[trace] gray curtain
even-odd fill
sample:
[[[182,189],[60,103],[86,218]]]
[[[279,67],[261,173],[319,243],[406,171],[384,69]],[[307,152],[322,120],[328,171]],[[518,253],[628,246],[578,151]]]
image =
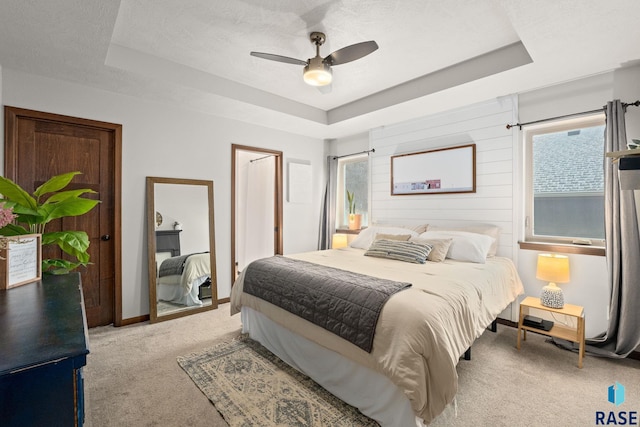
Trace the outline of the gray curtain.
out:
[[[623,358],[640,346],[640,238],[634,193],[634,190],[620,190],[618,171],[618,165],[605,158],[605,223],[606,253],[610,291],[609,325],[606,332],[594,338],[588,339],[586,350],[591,353],[618,358]],[[618,99],[606,105],[606,133],[605,152],[617,151],[626,149],[625,109]]]
[[[336,208],[337,180],[337,168],[338,160],[333,156],[327,156],[327,180],[322,208],[318,249],[321,250],[330,249],[332,244],[332,236],[335,232]]]

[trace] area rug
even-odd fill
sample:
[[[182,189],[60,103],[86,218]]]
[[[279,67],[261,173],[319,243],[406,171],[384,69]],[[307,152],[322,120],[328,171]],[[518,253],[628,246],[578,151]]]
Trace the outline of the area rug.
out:
[[[225,420],[231,427],[242,426],[301,426],[379,426],[376,422],[363,415],[355,408],[336,398],[311,379],[292,368],[255,341],[244,336],[191,355],[178,357],[178,363],[200,389],[205,394]]]

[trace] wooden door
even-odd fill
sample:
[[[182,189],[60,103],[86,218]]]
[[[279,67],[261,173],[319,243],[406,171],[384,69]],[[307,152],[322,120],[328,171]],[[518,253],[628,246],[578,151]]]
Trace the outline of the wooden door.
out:
[[[88,326],[92,327],[114,323],[118,327],[121,322],[120,210],[121,140],[121,125],[101,122],[10,107],[5,107],[5,176],[17,183],[30,193],[52,176],[73,171],[83,172],[73,179],[68,189],[90,188],[97,193],[86,196],[100,200],[99,204],[86,215],[56,220],[48,224],[46,231],[79,230],[87,232],[90,241],[89,252],[91,264],[86,268],[80,268]],[[43,250],[42,258],[64,258],[61,249],[48,247]]]

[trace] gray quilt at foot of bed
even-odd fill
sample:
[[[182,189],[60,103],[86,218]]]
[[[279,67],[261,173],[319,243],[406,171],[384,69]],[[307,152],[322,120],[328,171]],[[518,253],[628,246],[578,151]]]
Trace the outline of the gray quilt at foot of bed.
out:
[[[255,261],[246,268],[243,291],[265,300],[315,324],[349,341],[366,351],[371,352],[378,317],[385,303],[393,294],[410,287],[410,283],[387,280],[280,256],[276,256]]]

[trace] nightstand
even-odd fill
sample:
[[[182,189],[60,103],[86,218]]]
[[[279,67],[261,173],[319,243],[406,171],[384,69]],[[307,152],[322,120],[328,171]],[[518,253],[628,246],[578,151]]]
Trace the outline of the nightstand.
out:
[[[584,308],[580,306],[568,304],[564,304],[563,308],[557,309],[544,306],[540,303],[540,299],[529,296],[524,299],[520,304],[517,344],[517,349],[520,350],[521,344],[521,338],[526,341],[526,333],[529,331],[578,343],[579,344],[578,361],[578,368],[582,368],[582,363],[584,355],[585,345]],[[548,331],[524,325],[523,321],[526,314],[527,316],[532,308],[562,315],[576,318],[578,327],[574,328],[555,323],[553,327]]]

